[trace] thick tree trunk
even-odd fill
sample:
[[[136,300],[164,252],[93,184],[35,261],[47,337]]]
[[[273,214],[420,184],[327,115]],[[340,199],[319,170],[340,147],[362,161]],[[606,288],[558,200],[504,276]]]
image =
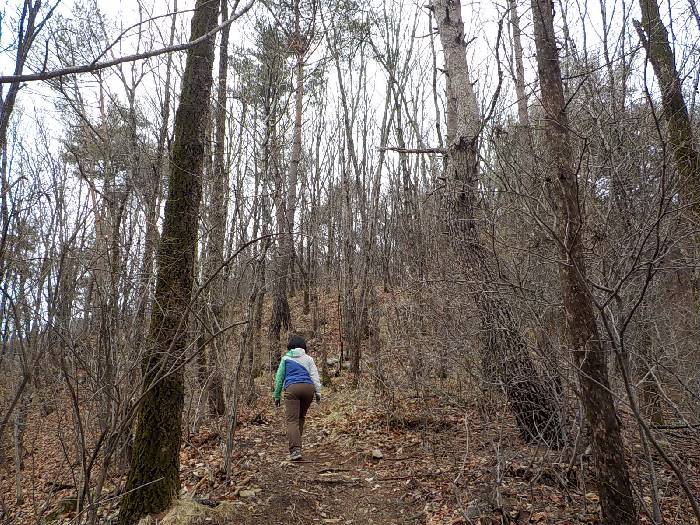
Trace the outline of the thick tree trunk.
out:
[[[221,31],[221,38],[219,50],[218,83],[215,131],[215,143],[210,226],[211,227],[207,252],[207,277],[218,271],[217,276],[211,281],[208,295],[211,312],[209,327],[213,334],[218,332],[223,325],[224,307],[224,284],[222,268],[224,260],[224,251],[227,216],[226,204],[227,186],[227,173],[225,167],[225,139],[227,104],[228,45],[230,29],[230,25]],[[214,415],[223,415],[225,410],[223,384],[219,360],[220,351],[225,347],[226,337],[223,333],[208,344],[209,381],[208,388],[208,397],[210,413]],[[227,0],[221,0],[221,21],[228,19],[228,9]]]
[[[143,376],[144,392],[139,409],[131,465],[120,510],[119,523],[125,525],[133,523],[141,516],[164,511],[179,492],[179,455],[181,440],[182,411],[184,399],[183,359],[187,343],[187,312],[191,300],[201,192],[201,174],[205,145],[214,53],[214,40],[210,39],[190,49],[187,54],[180,101],[175,121],[175,134],[169,178],[169,190],[165,208],[164,225],[158,255],[158,271],[146,352],[143,362]],[[217,19],[217,3],[206,0],[197,0],[191,26],[191,40],[197,39],[215,27]]]
[[[478,135],[480,131],[480,118],[476,96],[469,78],[460,3],[456,0],[437,0],[434,4],[434,11],[444,52],[447,72],[447,138],[448,154],[447,179],[452,186],[450,197],[450,235],[459,257],[482,287],[475,294],[480,321],[486,334],[486,346],[483,358],[485,373],[491,372],[503,388],[522,435],[527,441],[541,441],[555,448],[562,444],[563,434],[552,393],[543,383],[528,352],[527,342],[520,332],[509,306],[496,292],[486,289],[492,281],[485,251],[481,245],[476,225],[476,190],[478,182]]]
[[[532,0],[532,7],[539,80],[545,116],[545,139],[551,164],[551,179],[556,185],[553,192],[558,199],[557,211],[561,241],[561,275],[566,325],[571,347],[578,367],[582,401],[592,434],[594,455],[604,524],[609,525],[629,525],[638,523],[624,452],[624,445],[610,389],[605,353],[599,336],[591,298],[587,290],[586,272],[581,235],[583,220],[578,196],[579,186],[573,163],[558,53],[555,40],[553,18],[554,6],[552,0]]]

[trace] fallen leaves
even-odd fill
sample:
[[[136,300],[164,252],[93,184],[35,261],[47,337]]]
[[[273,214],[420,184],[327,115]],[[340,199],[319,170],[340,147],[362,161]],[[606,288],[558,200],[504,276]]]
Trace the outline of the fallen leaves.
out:
[[[587,492],[585,496],[588,501],[592,503],[598,503],[600,500],[599,495],[593,492]]]
[[[312,407],[304,437],[304,463],[287,462],[283,414],[272,410],[264,399],[244,413],[237,432],[231,479],[226,479],[220,471],[222,460],[221,432],[216,421],[206,421],[184,444],[181,453],[182,500],[191,500],[201,506],[224,505],[232,524],[279,523],[281,518],[290,523],[373,523],[389,525],[420,522],[432,525],[491,525],[505,519],[510,525],[596,523],[599,519],[599,495],[589,489],[594,487],[590,463],[574,469],[554,454],[535,450],[518,441],[517,430],[504,423],[498,430],[480,423],[478,411],[469,407],[466,414],[457,414],[456,409],[408,400],[397,409],[412,413],[411,418],[388,418],[371,394],[351,388],[340,380],[336,380],[337,391],[327,396],[323,405]],[[55,510],[56,524],[70,522],[76,512],[59,504],[75,496],[75,485],[69,475],[71,466],[52,456],[25,475],[34,475],[38,492],[52,500],[48,510]],[[110,497],[100,512],[105,521],[115,514],[124,477],[112,476],[104,490]],[[33,453],[38,457],[59,445],[39,433]],[[36,522],[28,504],[15,521],[18,525]],[[11,495],[13,476],[4,476],[2,490]],[[461,424],[465,419],[470,420],[469,442]],[[502,457],[494,457],[494,442],[499,444]],[[421,418],[421,411],[431,411],[430,418]],[[42,422],[35,421],[33,430],[42,429]],[[57,415],[51,422],[60,425]],[[497,466],[500,478],[496,484]],[[493,494],[498,485],[498,498]]]

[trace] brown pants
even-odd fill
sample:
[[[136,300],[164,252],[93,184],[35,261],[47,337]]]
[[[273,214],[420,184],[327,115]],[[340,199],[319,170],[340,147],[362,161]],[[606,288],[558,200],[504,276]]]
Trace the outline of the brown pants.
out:
[[[313,384],[290,384],[285,391],[284,396],[288,438],[290,451],[301,448],[301,438],[303,431],[306,413],[314,398],[315,390]]]

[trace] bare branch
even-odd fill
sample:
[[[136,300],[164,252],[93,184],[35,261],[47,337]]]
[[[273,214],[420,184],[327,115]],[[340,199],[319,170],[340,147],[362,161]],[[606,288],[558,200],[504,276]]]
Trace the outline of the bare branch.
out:
[[[234,14],[224,22],[201,37],[190,42],[162,48],[142,53],[131,54],[106,61],[62,68],[50,71],[44,71],[37,73],[18,75],[12,75],[0,76],[0,84],[19,82],[43,81],[62,76],[98,71],[104,69],[127,62],[142,60],[169,53],[185,51],[211,38],[217,33],[225,28],[249,11],[254,4],[255,0],[250,0],[241,10]]]
[[[392,151],[400,153],[411,154],[435,154],[446,155],[448,151],[444,148],[437,147],[417,148],[411,148],[389,147],[378,147],[378,151]]]

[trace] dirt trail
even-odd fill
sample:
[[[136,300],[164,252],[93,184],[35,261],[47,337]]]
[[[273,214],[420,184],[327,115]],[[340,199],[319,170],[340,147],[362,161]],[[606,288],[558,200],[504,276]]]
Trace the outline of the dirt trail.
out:
[[[310,410],[304,436],[304,460],[300,462],[287,462],[287,447],[282,408],[278,409],[269,418],[247,428],[236,445],[240,451],[239,466],[251,476],[245,488],[238,490],[239,502],[249,501],[235,514],[241,523],[252,524],[334,523],[347,524],[408,524],[421,523],[424,518],[421,505],[411,497],[410,492],[415,482],[407,475],[402,475],[404,460],[390,457],[374,458],[366,440],[354,435],[337,431],[331,396],[320,405],[314,404]]]
[[[242,406],[234,448],[231,478],[227,480],[221,472],[225,419],[208,420],[194,433],[185,438],[180,454],[182,490],[176,506],[164,515],[154,516],[150,523],[178,525],[279,524],[418,524],[426,521],[426,503],[432,500],[433,492],[427,487],[435,481],[433,457],[421,447],[422,437],[419,432],[387,427],[386,420],[376,406],[376,398],[362,390],[354,390],[337,379],[336,390],[325,389],[323,402],[310,407],[303,439],[304,461],[289,462],[283,408],[274,408],[269,394],[258,399],[254,406]],[[14,473],[6,468],[0,472],[0,510],[5,509],[4,518],[12,525],[33,525],[40,513],[47,524],[60,525],[75,523],[75,483],[70,466],[60,454],[61,444],[58,428],[66,425],[65,414],[56,412],[47,418],[32,418],[25,464],[27,496],[20,506],[12,500]],[[123,475],[111,477],[104,487],[105,499],[98,512],[100,524],[114,524],[118,513],[119,489],[124,483]],[[381,451],[381,458],[371,457],[374,449]],[[259,392],[269,392],[269,386],[261,386]]]
[[[384,406],[390,401],[362,389],[353,389],[340,378],[335,383],[336,392],[327,388],[323,402],[310,408],[304,438],[304,462],[288,462],[283,409],[273,409],[268,383],[257,390],[265,394],[252,406],[242,405],[233,458],[232,478],[226,479],[221,470],[225,419],[209,419],[184,441],[181,453],[182,494],[170,513],[145,520],[154,525],[283,525],[298,524],[455,525],[459,524],[570,525],[577,523],[599,523],[599,508],[591,464],[571,470],[559,451],[549,451],[523,443],[511,422],[496,410],[489,412],[490,422],[474,406],[459,410],[438,404],[438,398],[405,398],[398,407]],[[36,524],[37,510],[46,504],[43,519],[47,525],[75,525],[75,483],[69,467],[59,453],[62,447],[55,428],[67,423],[58,411],[47,418],[32,417],[25,462],[26,498],[21,506],[12,505],[14,474],[9,469],[0,470],[0,503],[5,502],[5,516],[0,515],[0,522],[16,525]],[[660,458],[655,459],[670,496],[664,501],[675,512],[665,517],[665,523],[689,523],[689,511],[668,469],[662,469]],[[115,524],[123,478],[116,476],[108,480],[98,522],[102,525]],[[694,473],[700,463],[691,439],[669,436],[676,451]],[[626,452],[638,470],[642,467],[641,447],[631,446]],[[379,449],[381,458],[372,458],[372,450]],[[639,523],[650,523],[642,514]]]

